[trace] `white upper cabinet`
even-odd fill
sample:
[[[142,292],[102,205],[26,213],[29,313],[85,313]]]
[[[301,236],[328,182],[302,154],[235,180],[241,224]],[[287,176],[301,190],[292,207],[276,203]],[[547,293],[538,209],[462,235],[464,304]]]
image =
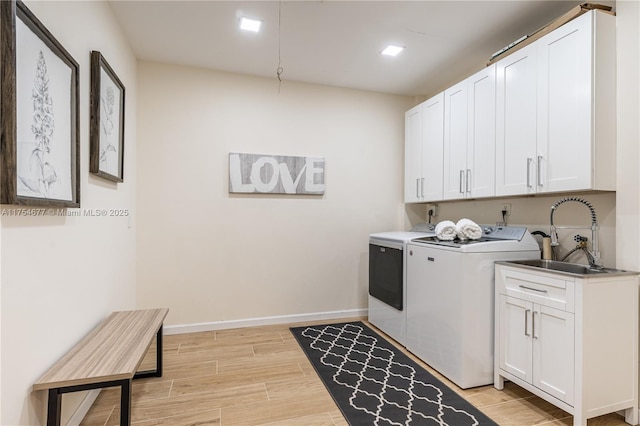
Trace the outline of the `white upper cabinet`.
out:
[[[423,103],[423,156],[422,156],[424,180],[424,201],[435,201],[443,199],[443,164],[444,132],[444,93],[440,93]]]
[[[616,111],[615,98],[616,85],[615,62],[615,18],[609,14],[590,12],[566,24],[538,41],[538,61],[537,168],[540,175],[537,182],[537,192],[550,192],[574,190],[615,190],[615,143],[616,139],[615,120]]]
[[[442,178],[443,164],[442,160],[443,152],[444,106],[444,93],[441,93],[411,109],[405,113],[405,202],[424,202],[442,199],[443,187]]]
[[[615,16],[593,9],[450,88],[407,113],[405,202],[421,202],[497,196],[513,196],[540,193],[598,190],[614,191],[616,187],[616,69]]]
[[[495,196],[495,110],[496,68],[493,64],[445,91],[444,182],[444,199],[456,199],[474,197]]]
[[[466,194],[466,188],[467,166],[466,161],[467,139],[467,86],[466,81],[463,81],[445,91],[444,142],[444,199],[457,199],[464,198]]]
[[[496,195],[512,195],[581,190],[615,190],[615,18],[607,13],[591,11],[573,20],[497,63],[497,104]]]
[[[486,197],[495,195],[495,158],[496,136],[495,128],[496,122],[496,68],[495,64],[475,74],[467,80],[468,100],[468,124],[467,129],[468,133],[467,146],[467,167],[470,174],[467,178],[467,194],[472,197]]]
[[[422,173],[422,134],[423,130],[422,125],[422,105],[418,105],[405,113],[405,202],[414,202],[421,201],[421,190],[424,177]]]
[[[497,63],[496,122],[496,195],[517,195],[535,192],[535,168],[533,164],[536,154],[536,81],[537,45],[534,43],[516,52]]]

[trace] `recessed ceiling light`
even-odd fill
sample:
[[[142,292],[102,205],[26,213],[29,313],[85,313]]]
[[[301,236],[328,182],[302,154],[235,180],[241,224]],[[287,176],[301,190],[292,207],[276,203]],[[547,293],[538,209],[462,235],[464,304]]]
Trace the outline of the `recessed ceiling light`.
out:
[[[383,50],[382,50],[381,54],[391,56],[396,56],[405,49],[404,47],[393,45],[389,45]]]
[[[240,21],[240,29],[248,31],[257,32],[259,32],[262,22],[261,20],[252,19],[248,18],[242,17]]]

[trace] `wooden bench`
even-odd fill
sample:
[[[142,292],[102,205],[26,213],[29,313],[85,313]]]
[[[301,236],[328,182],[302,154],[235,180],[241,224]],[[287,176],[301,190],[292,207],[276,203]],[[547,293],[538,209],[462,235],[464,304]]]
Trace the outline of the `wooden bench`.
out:
[[[48,403],[47,426],[60,426],[62,394],[72,392],[117,386],[121,386],[121,404],[120,419],[121,425],[130,425],[131,395],[132,380],[138,377],[162,377],[162,328],[168,309],[157,309],[114,312],[78,343],[37,380],[32,390],[48,390]],[[156,369],[151,371],[137,372],[140,365],[152,342],[156,337]]]

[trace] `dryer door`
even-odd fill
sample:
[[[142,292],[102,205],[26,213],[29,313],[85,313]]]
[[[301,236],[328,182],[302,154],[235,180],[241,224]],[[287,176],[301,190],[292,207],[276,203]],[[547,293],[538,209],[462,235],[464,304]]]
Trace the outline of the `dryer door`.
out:
[[[403,310],[403,254],[402,245],[398,245],[397,248],[390,247],[374,244],[369,244],[369,294],[382,302],[399,310]]]

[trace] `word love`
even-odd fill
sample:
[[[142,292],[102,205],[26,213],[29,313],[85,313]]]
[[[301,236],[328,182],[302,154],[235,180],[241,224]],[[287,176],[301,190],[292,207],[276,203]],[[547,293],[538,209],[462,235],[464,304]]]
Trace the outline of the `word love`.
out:
[[[229,193],[263,193],[286,194],[323,194],[325,189],[324,178],[325,162],[324,158],[262,155],[256,154],[229,153]]]

